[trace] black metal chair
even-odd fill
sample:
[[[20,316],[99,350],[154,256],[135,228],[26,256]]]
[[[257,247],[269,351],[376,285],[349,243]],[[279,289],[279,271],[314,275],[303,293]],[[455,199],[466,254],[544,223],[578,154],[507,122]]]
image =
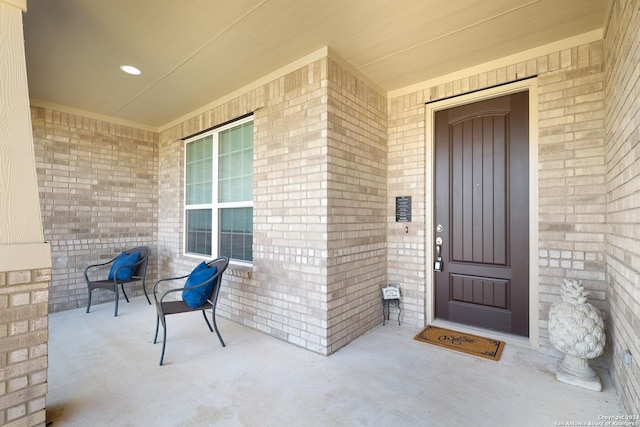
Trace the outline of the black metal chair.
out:
[[[163,333],[162,351],[159,365],[163,365],[166,343],[166,315],[197,311],[201,311],[208,327],[211,332],[215,330],[222,347],[226,347],[218,329],[216,321],[216,306],[222,281],[222,276],[228,266],[229,261],[228,257],[222,257],[206,263],[206,269],[216,268],[215,272],[211,270],[203,276],[200,275],[205,267],[204,263],[195,268],[189,275],[157,280],[153,286],[152,291],[155,302],[157,314],[156,328],[153,343],[157,342],[160,323],[162,323]],[[165,281],[187,279],[184,286],[163,291],[159,289],[159,285]],[[194,301],[185,302],[185,292],[199,292],[202,300],[194,305]],[[206,309],[212,309],[213,328],[205,313]],[[181,295],[182,299],[176,299]]]
[[[88,289],[88,301],[86,313],[89,313],[92,299],[92,291],[95,289],[106,289],[115,293],[115,307],[114,316],[118,316],[118,309],[119,295],[118,284],[127,302],[130,302],[125,292],[124,285],[132,282],[141,281],[146,299],[151,304],[146,287],[146,276],[148,261],[152,250],[146,246],[139,246],[127,250],[107,262],[90,265],[85,269],[84,274]],[[108,277],[92,281],[89,277],[90,269],[97,269],[111,264],[111,270]],[[127,258],[120,258],[124,255],[130,256],[138,252],[141,254],[136,262],[127,261]]]

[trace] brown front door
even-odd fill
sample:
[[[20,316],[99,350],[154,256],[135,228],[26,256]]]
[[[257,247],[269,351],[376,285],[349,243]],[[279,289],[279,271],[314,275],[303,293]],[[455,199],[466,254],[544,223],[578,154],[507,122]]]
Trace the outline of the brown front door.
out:
[[[435,271],[435,317],[450,321],[525,336],[529,335],[529,217],[528,92],[522,92],[435,112],[435,214],[434,235],[443,239],[440,248],[442,272]]]

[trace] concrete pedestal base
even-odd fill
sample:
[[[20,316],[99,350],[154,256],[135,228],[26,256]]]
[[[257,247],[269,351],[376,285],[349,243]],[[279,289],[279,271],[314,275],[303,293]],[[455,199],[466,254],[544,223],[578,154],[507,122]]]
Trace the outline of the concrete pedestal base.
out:
[[[567,364],[567,357],[571,356],[566,355],[564,360],[558,364],[558,371],[556,375],[556,379],[561,382],[587,389],[595,391],[602,391],[602,384],[600,379],[595,371],[587,365],[587,369],[576,369],[576,366],[571,366],[571,363]]]

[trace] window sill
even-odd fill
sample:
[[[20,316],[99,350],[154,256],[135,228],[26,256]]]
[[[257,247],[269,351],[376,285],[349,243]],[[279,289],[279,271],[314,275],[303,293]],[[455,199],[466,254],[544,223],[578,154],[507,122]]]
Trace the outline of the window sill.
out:
[[[252,266],[233,264],[230,263],[227,268],[226,273],[232,276],[247,279],[251,279],[253,270]]]

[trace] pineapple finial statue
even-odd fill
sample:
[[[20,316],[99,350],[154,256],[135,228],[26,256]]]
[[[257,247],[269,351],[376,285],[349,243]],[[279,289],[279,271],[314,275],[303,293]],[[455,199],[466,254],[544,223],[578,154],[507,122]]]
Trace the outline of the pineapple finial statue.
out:
[[[603,353],[605,342],[604,324],[599,310],[587,301],[587,296],[589,292],[585,290],[580,280],[570,279],[565,279],[561,291],[562,301],[556,303],[550,308],[548,328],[551,342],[557,349],[565,354],[564,359],[559,363],[556,377],[559,381],[600,392],[602,388],[600,380],[595,371],[589,365],[588,360],[599,356]]]

